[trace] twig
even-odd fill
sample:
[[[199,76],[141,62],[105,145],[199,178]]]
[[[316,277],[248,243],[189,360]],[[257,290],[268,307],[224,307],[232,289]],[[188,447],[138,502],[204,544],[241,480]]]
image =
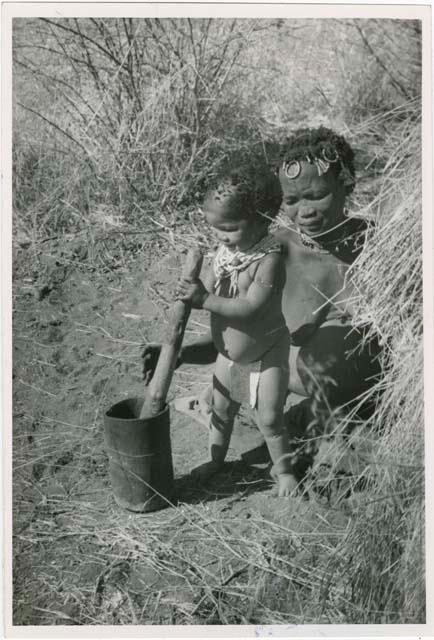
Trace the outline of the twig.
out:
[[[48,395],[52,397],[57,397],[57,394],[54,394],[31,384],[25,382],[21,379],[18,379],[18,382],[25,386],[26,386],[38,392]]]
[[[89,153],[85,147],[77,140],[67,132],[58,125],[30,107],[27,106],[16,100],[16,104],[25,110],[29,111],[43,120],[48,124],[70,139],[73,142],[77,145],[82,148],[82,149],[86,154],[90,158]]]
[[[250,564],[246,563],[244,566],[237,570],[232,572],[221,584],[221,587],[223,587],[230,583],[231,581],[243,573],[249,568]]]
[[[78,620],[70,616],[65,613],[60,611],[47,609],[35,606],[33,606],[33,609],[37,610],[42,612],[49,613],[62,619],[71,620],[74,624],[78,625],[83,624]]]
[[[408,94],[404,86],[397,80],[378,55],[376,54],[360,26],[354,21],[353,25],[357,30],[365,45],[371,54],[377,62],[390,78],[395,87],[399,89],[406,98],[406,99],[411,100],[412,96]]]

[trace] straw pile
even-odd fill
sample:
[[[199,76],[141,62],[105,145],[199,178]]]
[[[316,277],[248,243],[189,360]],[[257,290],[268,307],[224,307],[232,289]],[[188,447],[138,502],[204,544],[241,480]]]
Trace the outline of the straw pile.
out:
[[[343,543],[348,549],[348,560],[352,567],[351,589],[353,600],[359,604],[359,609],[348,621],[411,623],[424,621],[424,567],[423,550],[424,495],[423,340],[422,283],[421,135],[418,104],[412,103],[399,113],[392,114],[396,119],[392,134],[385,136],[384,155],[387,159],[380,191],[369,207],[377,223],[369,243],[353,267],[355,281],[366,294],[359,299],[359,321],[369,321],[382,338],[385,350],[386,376],[372,392],[381,392],[381,399],[372,420],[372,428],[379,436],[373,449],[369,480],[369,499],[360,501],[354,513],[353,525]]]

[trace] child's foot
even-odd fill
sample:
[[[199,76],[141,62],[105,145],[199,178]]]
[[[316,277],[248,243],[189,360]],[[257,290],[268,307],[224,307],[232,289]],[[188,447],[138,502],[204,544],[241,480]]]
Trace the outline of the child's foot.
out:
[[[297,489],[298,483],[295,477],[291,474],[281,474],[277,476],[277,483],[273,491],[273,495],[280,497],[290,497],[295,495]]]
[[[191,474],[194,479],[200,483],[206,483],[210,478],[221,470],[223,466],[224,462],[211,461],[202,464],[192,470]]]

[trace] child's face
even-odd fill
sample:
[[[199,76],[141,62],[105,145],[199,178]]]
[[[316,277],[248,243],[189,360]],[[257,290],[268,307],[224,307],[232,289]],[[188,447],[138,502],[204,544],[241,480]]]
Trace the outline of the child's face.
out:
[[[316,166],[305,161],[300,161],[301,171],[297,178],[291,179],[286,176],[282,168],[279,172],[279,178],[283,194],[281,213],[288,217],[301,231],[310,236],[315,236],[331,229],[342,220],[345,201],[345,188],[342,182],[330,170],[327,174],[319,176]]]
[[[246,250],[256,243],[263,235],[267,226],[267,221],[259,215],[253,215],[246,217],[240,209],[239,204],[229,195],[218,198],[212,197],[207,198],[203,207],[203,211],[206,221],[212,228],[215,233],[218,242],[225,245],[233,250]]]

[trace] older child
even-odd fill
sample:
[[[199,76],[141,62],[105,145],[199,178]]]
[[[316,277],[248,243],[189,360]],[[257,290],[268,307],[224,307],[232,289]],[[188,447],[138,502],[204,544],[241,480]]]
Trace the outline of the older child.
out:
[[[268,234],[269,221],[276,216],[281,202],[281,191],[277,177],[262,163],[258,165],[252,162],[230,168],[221,175],[206,196],[203,207],[204,218],[212,228],[220,244],[205,282],[180,280],[175,293],[178,299],[191,303],[194,308],[203,308],[210,312],[212,341],[218,353],[213,381],[212,410],[209,432],[210,461],[195,469],[194,473],[203,481],[222,467],[227,452],[235,417],[242,401],[246,400],[247,382],[251,404],[257,411],[259,427],[265,439],[271,458],[279,470],[276,474],[278,496],[287,496],[296,484],[287,462],[288,444],[283,432],[283,412],[288,384],[289,333],[282,312],[282,293],[285,271],[280,244]]]
[[[283,197],[279,219],[284,229],[275,234],[285,247],[286,280],[283,296],[283,311],[291,336],[291,389],[304,395],[312,395],[319,374],[332,380],[328,390],[335,406],[337,400],[347,401],[348,397],[364,390],[373,382],[369,379],[379,368],[369,349],[360,348],[365,331],[363,327],[356,329],[352,326],[353,304],[357,294],[348,275],[348,269],[362,249],[368,227],[366,220],[348,215],[344,205],[355,184],[353,151],[343,137],[324,127],[316,129],[302,129],[295,132],[281,148],[278,168]],[[375,351],[374,356],[378,354],[378,345],[369,345]]]

